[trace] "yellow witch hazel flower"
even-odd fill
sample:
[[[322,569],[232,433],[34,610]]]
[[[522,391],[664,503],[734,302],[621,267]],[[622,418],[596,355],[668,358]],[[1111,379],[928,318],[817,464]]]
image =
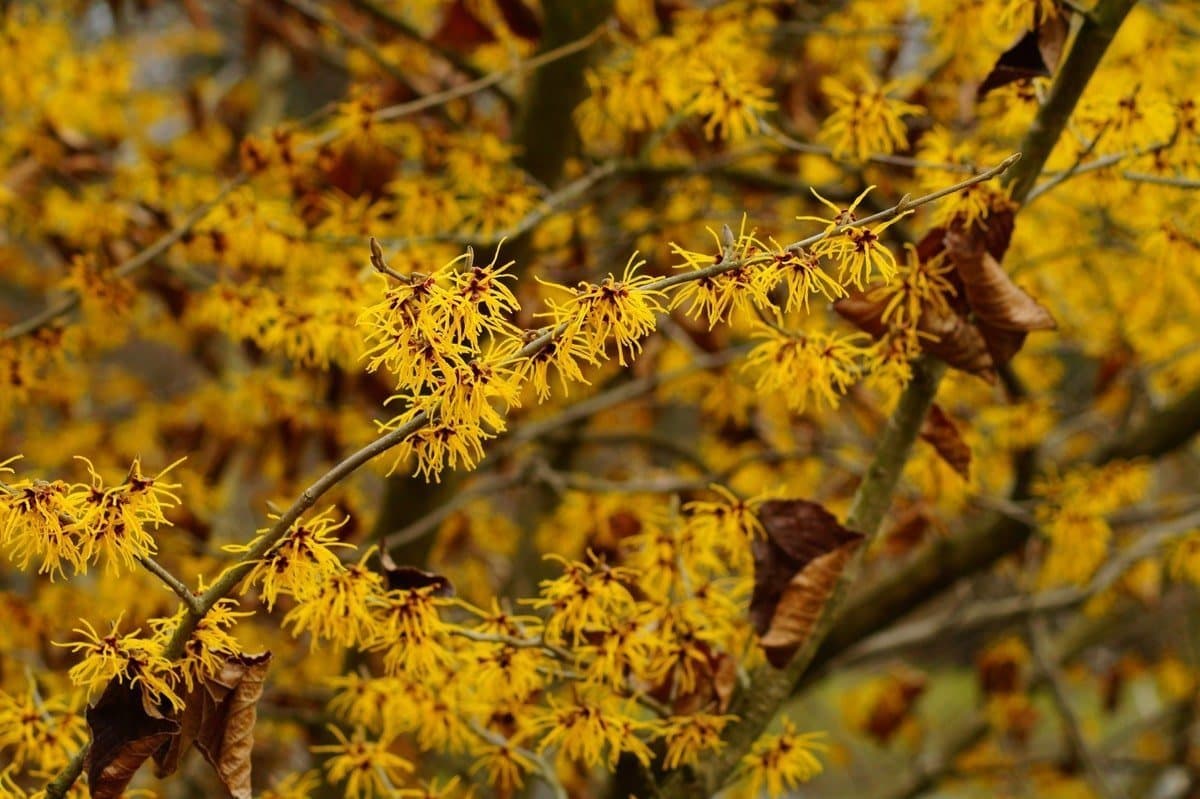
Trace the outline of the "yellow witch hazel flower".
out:
[[[537,648],[505,642],[483,642],[472,648],[475,664],[472,670],[474,684],[480,698],[493,702],[520,701],[542,689],[546,682],[547,659],[544,651]]]
[[[182,458],[171,464],[154,477],[142,475],[140,461],[135,459],[125,480],[121,485],[105,489],[102,479],[88,459],[78,457],[88,465],[92,481],[91,487],[73,494],[77,520],[74,525],[79,536],[84,560],[95,564],[103,556],[110,571],[119,565],[127,569],[134,568],[138,559],[150,556],[157,550],[154,538],[145,527],[171,524],[163,514],[164,510],[179,505],[179,498],[170,490],[181,486],[175,483],[164,483],[161,477],[182,462]]]
[[[821,126],[820,138],[832,145],[834,157],[861,162],[876,154],[890,154],[907,145],[907,131],[903,120],[904,116],[920,115],[924,110],[919,106],[888,97],[899,85],[895,82],[880,85],[865,72],[860,72],[858,77],[860,88],[856,91],[837,79],[829,77],[822,80],[821,89],[830,100],[834,110]]]
[[[731,142],[738,142],[758,131],[758,115],[773,108],[775,104],[769,99],[772,92],[729,64],[705,64],[708,73],[700,80],[700,89],[689,107],[690,111],[705,118],[704,131],[706,137],[710,139],[721,138]]]
[[[545,558],[561,563],[565,574],[552,580],[543,581],[540,585],[540,597],[524,601],[536,608],[548,608],[552,612],[545,629],[545,640],[558,643],[569,639],[573,644],[582,641],[586,632],[594,627],[603,625],[612,614],[623,616],[630,615],[636,606],[628,587],[634,583],[634,575],[628,569],[608,566],[589,552],[589,563],[573,561],[551,554]]]
[[[1107,515],[1140,499],[1146,491],[1150,473],[1149,465],[1139,462],[1117,462],[1101,467],[1083,467],[1057,477],[1043,479],[1034,485],[1034,492],[1046,500],[1037,507],[1038,525],[1051,543],[1039,575],[1039,584],[1044,587],[1066,584],[1081,585],[1092,577],[1105,559],[1112,539],[1112,530],[1107,520]]]
[[[857,225],[856,209],[875,186],[869,186],[846,208],[842,208],[823,197],[813,188],[812,191],[819,201],[835,212],[831,219],[811,216],[796,217],[801,221],[816,221],[824,224],[826,235],[812,246],[812,252],[837,262],[838,267],[838,281],[844,285],[847,280],[861,290],[870,281],[873,272],[878,272],[884,281],[891,281],[897,270],[896,258],[881,241],[881,233],[913,211],[906,211],[874,225]]]
[[[736,720],[736,716],[698,713],[693,715],[673,716],[668,719],[665,740],[667,748],[663,763],[665,769],[670,770],[685,766],[693,766],[700,762],[701,758],[718,750],[726,744],[721,735],[724,728],[732,721]]]
[[[530,357],[521,359],[515,366],[516,373],[522,383],[528,381],[532,386],[539,402],[545,402],[551,396],[551,373],[556,373],[564,396],[568,394],[569,383],[575,382],[590,385],[583,372],[581,364],[591,362],[595,354],[588,346],[584,338],[568,330],[562,335],[556,337]]]
[[[763,269],[764,279],[770,281],[771,286],[764,291],[768,294],[781,281],[786,290],[786,298],[783,309],[786,314],[800,308],[808,312],[810,296],[816,294],[831,302],[847,295],[845,287],[822,269],[820,256],[809,250],[798,251],[786,248],[771,237],[769,241],[775,267]]]
[[[511,740],[482,743],[478,749],[478,758],[469,771],[473,774],[482,771],[486,772],[488,781],[500,795],[511,795],[524,784],[524,776],[536,770],[537,764],[529,752],[521,748],[517,741]]]
[[[861,364],[868,351],[860,342],[867,340],[860,334],[842,335],[818,332],[790,333],[772,325],[759,324],[754,335],[762,340],[747,357],[744,368],[757,375],[756,388],[763,392],[778,392],[784,397],[789,408],[797,412],[805,412],[810,399],[815,399],[819,407],[837,408],[840,398],[864,371]]]
[[[484,457],[483,441],[495,437],[495,433],[487,431],[478,422],[465,420],[440,420],[421,427],[406,437],[396,449],[397,454],[389,475],[403,463],[415,461],[416,465],[413,475],[422,475],[426,480],[439,481],[441,472],[446,468],[472,470]],[[382,430],[401,429],[423,411],[415,406],[404,414],[379,425]]]
[[[288,774],[261,794],[261,799],[306,799],[315,794],[322,785],[319,772],[310,770]]]
[[[120,622],[118,618],[107,635],[101,635],[84,619],[84,628],[74,630],[87,640],[56,645],[83,654],[83,659],[67,672],[72,684],[85,689],[89,697],[115,679],[121,683],[140,687],[147,702],[154,705],[168,704],[178,711],[184,703],[175,691],[179,678],[173,663],[162,656],[160,642],[152,638],[148,639],[138,637],[139,629],[121,636],[117,632]]]
[[[717,500],[695,500],[683,506],[689,530],[693,531],[697,540],[695,546],[699,549],[719,549],[722,542],[726,542],[731,538],[748,541],[766,535],[757,514],[757,508],[768,498],[764,495],[744,500],[725,487],[714,484],[709,488],[719,496]]]
[[[512,408],[520,405],[520,373],[513,364],[514,350],[513,346],[501,346],[458,365],[439,375],[425,393],[399,394],[389,398],[388,403],[399,400],[409,403],[408,410],[384,424],[381,429],[394,429],[408,420],[417,408],[435,415],[445,424],[476,425],[494,432],[502,432],[506,427],[505,414]]]
[[[953,269],[953,265],[947,262],[942,255],[922,261],[915,246],[907,244],[905,248],[906,258],[904,263],[899,266],[896,278],[888,283],[875,286],[867,294],[867,300],[886,303],[880,319],[892,330],[905,330],[914,331],[924,313],[945,314],[950,312],[949,299],[957,293],[947,276]]]
[[[285,537],[254,564],[242,585],[243,594],[256,583],[268,610],[272,610],[280,594],[291,595],[302,602],[320,593],[325,580],[343,569],[342,562],[333,548],[354,546],[334,539],[330,536],[349,521],[349,516],[339,522],[333,519],[334,508],[330,507],[313,517],[293,524]],[[241,554],[255,550],[270,532],[270,528],[262,528],[254,539],[245,544],[228,544],[223,547],[224,551]]]
[[[457,338],[468,341],[473,347],[478,345],[481,332],[486,331],[497,333],[505,332],[510,327],[504,320],[507,315],[519,310],[519,303],[509,287],[502,281],[517,279],[508,270],[515,264],[514,260],[498,266],[501,241],[491,262],[483,266],[474,264],[473,253],[469,248],[464,258],[468,267],[465,271],[455,272],[451,281],[456,298],[455,305],[456,313],[451,314],[447,327],[448,331]]]
[[[358,563],[340,568],[324,576],[314,589],[305,591],[306,598],[289,611],[282,622],[285,628],[290,626],[292,634],[297,637],[306,632],[311,633],[314,645],[321,640],[328,640],[344,646],[362,645],[371,640],[376,631],[376,620],[372,615],[373,602],[383,595],[383,576],[366,566],[365,561],[373,552],[369,549]]]
[[[780,734],[762,736],[754,745],[750,753],[743,758],[741,768],[743,773],[739,795],[751,799],[760,795],[764,788],[771,799],[776,799],[822,772],[823,767],[816,754],[827,752],[828,747],[824,742],[825,732],[797,733],[791,719],[785,719]]]
[[[4,491],[0,491],[0,545],[6,549],[10,558],[23,570],[27,570],[35,559],[40,559],[38,574],[47,574],[52,581],[56,575],[66,577],[65,566],[76,572],[85,571],[87,562],[83,546],[72,528],[70,492],[72,487],[61,481],[21,480],[8,485]]]
[[[388,674],[427,675],[446,666],[453,656],[445,644],[449,626],[441,619],[440,610],[445,601],[440,594],[441,586],[431,585],[417,588],[392,589],[372,601],[373,635],[365,643],[371,650],[382,650],[384,667]]]
[[[657,315],[665,310],[661,301],[662,291],[650,287],[656,280],[648,275],[637,275],[636,270],[645,263],[634,254],[627,263],[622,276],[619,280],[611,274],[598,284],[580,283],[575,289],[566,289],[572,295],[562,304],[550,302],[550,311],[543,315],[552,317],[555,327],[565,327],[564,335],[578,339],[582,349],[590,353],[592,362],[598,362],[603,355],[605,342],[611,337],[616,344],[619,362],[623,367],[641,348],[640,339],[655,330]]]
[[[429,274],[400,275],[387,266],[378,243],[372,240],[372,263],[378,272],[399,282],[363,314],[358,323],[368,329],[367,372],[383,367],[394,376],[398,392],[386,401],[403,403],[406,409],[385,422],[376,422],[381,431],[411,430],[397,448],[392,470],[406,463],[415,463],[414,473],[437,480],[445,467],[472,469],[483,457],[483,441],[505,430],[504,414],[519,403],[521,383],[529,371],[516,357],[520,346],[519,330],[505,318],[520,307],[504,280],[513,277],[506,272],[513,262],[499,265],[499,247],[490,264],[476,266],[472,249]],[[461,261],[466,269],[456,270]]]
[[[535,723],[535,729],[543,731],[539,744],[541,752],[556,746],[562,755],[589,768],[604,764],[610,769],[614,769],[622,752],[630,753],[644,765],[649,765],[653,753],[640,737],[657,731],[657,724],[635,720],[606,695],[588,696],[584,695],[565,703],[551,697],[549,712]]]
[[[36,685],[31,679],[26,690],[22,695],[9,694],[0,688],[0,749],[17,769],[27,764],[44,771],[61,768],[69,761],[74,753],[87,739],[87,730],[83,716],[75,711],[72,701],[63,695],[43,699],[38,693]],[[3,777],[6,772],[0,771],[0,797],[6,797]]]
[[[337,740],[337,744],[312,747],[314,753],[331,755],[324,765],[329,779],[332,783],[345,781],[344,795],[350,799],[395,796],[394,785],[404,780],[414,769],[413,765],[406,759],[390,751],[392,741],[386,737],[373,741],[367,740],[364,729],[358,728],[348,737],[336,726],[330,725],[329,729]]]
[[[747,219],[744,215],[737,235],[728,227],[724,228],[722,238],[711,228],[706,228],[716,243],[716,254],[685,250],[674,242],[670,250],[685,261],[675,268],[703,271],[720,264],[730,267],[716,274],[708,274],[685,283],[675,292],[670,305],[671,309],[687,305],[689,315],[695,318],[707,317],[710,329],[736,312],[771,305],[767,292],[775,284],[769,280],[764,281],[756,265],[774,260],[750,230],[746,230]]]
[[[239,619],[254,616],[253,612],[236,612],[237,601],[223,597],[197,623],[184,647],[183,656],[179,664],[179,672],[188,691],[205,678],[219,674],[226,656],[239,653],[240,646],[229,630]],[[150,620],[150,625],[154,639],[160,647],[165,648],[178,627],[184,620],[187,610],[182,608],[171,617]]]
[[[436,369],[451,369],[469,350],[448,333],[447,327],[462,309],[456,295],[443,285],[449,278],[453,261],[429,275],[413,275],[387,290],[382,300],[364,311],[358,323],[367,328],[369,348],[366,354],[368,371],[375,371],[382,365],[396,378],[398,386],[417,390],[432,380]],[[456,327],[462,327],[465,323],[452,323]]]

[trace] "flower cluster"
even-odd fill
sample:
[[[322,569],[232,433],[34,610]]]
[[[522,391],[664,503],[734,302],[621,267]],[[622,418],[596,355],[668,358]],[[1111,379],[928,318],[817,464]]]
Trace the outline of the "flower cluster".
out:
[[[859,76],[860,87],[855,90],[835,78],[825,78],[820,86],[832,104],[833,111],[825,120],[821,129],[822,138],[831,143],[834,157],[862,161],[874,154],[889,154],[907,145],[907,130],[903,120],[904,116],[920,115],[924,110],[919,106],[889,97],[897,88],[896,82],[880,85],[865,73]]]
[[[176,505],[180,499],[171,491],[180,486],[162,479],[167,472],[179,464],[178,460],[153,476],[143,475],[139,459],[135,459],[122,483],[106,488],[101,477],[85,458],[91,477],[91,485],[27,479],[0,485],[0,545],[20,568],[27,569],[38,560],[37,571],[51,577],[86,572],[89,566],[104,560],[108,571],[134,568],[137,560],[154,554],[156,545],[150,530],[169,523],[163,512]]]
[[[1050,545],[1041,567],[1039,581],[1042,586],[1053,586],[1065,584],[1082,585],[1090,579],[1105,559],[1112,544],[1113,532],[1106,518],[1109,514],[1142,498],[1147,490],[1149,477],[1145,464],[1134,462],[1119,462],[1098,469],[1085,467],[1042,481],[1035,489],[1044,502],[1038,506],[1039,525]]]

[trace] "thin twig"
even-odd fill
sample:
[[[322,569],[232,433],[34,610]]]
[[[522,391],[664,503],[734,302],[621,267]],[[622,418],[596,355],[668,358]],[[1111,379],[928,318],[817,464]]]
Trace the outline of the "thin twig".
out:
[[[1071,166],[1043,184],[1034,188],[1026,199],[1026,205],[1042,194],[1046,193],[1078,173],[1082,166],[1085,159],[1092,154],[1109,126],[1110,121],[1105,121],[1098,132],[1077,154]]]
[[[1109,168],[1129,158],[1139,157],[1156,153],[1170,146],[1175,141],[1173,136],[1170,140],[1141,148],[1105,155],[1086,163],[1079,163],[1086,152],[1068,169],[1055,172],[1042,173],[1049,180],[1030,189],[1025,203],[1031,202],[1051,190],[1057,187],[1070,178]],[[1162,181],[1147,178],[1156,178],[1156,176],[1132,172],[1122,172],[1121,176],[1126,180],[1157,183]],[[1179,185],[1172,182],[1165,185]]]
[[[1022,157],[1020,153],[1014,153],[995,166],[951,186],[916,198],[906,195],[896,204],[875,214],[831,228],[788,245],[783,249],[787,252],[799,252],[829,237],[840,234],[850,229],[888,220],[977,184],[991,180],[1003,174]],[[683,272],[656,280],[646,285],[648,289],[661,290],[694,280],[715,276],[731,270],[774,260],[775,255],[768,253],[740,259],[723,260],[710,266],[689,272]]]
[[[146,248],[114,268],[112,272],[115,277],[127,277],[150,263],[169,248],[183,239],[213,210],[222,203],[229,194],[246,181],[247,176],[239,175],[226,182],[214,197],[196,208],[173,229],[162,236]],[[78,293],[73,292],[59,302],[30,317],[7,328],[0,336],[0,340],[10,340],[33,332],[73,310],[80,304],[81,298]]]
[[[506,490],[522,483],[527,477],[524,469],[517,469],[509,473],[487,476],[473,483],[466,489],[458,492],[447,502],[435,508],[406,526],[382,538],[379,543],[382,550],[387,551],[401,547],[434,532],[443,521],[459,510],[482,497]]]
[[[746,354],[747,348],[733,347],[714,354],[699,357],[688,365],[664,374],[653,374],[601,392],[554,415],[516,428],[492,447],[489,459],[492,463],[500,462],[527,443],[546,436],[581,419],[611,408],[650,392],[657,387],[706,369],[718,368]],[[494,478],[486,483],[481,480],[443,505],[437,507],[404,528],[388,535],[379,544],[386,552],[435,531],[439,523],[458,509],[483,496],[503,490],[523,480],[526,472],[519,470],[508,476]]]
[[[519,63],[508,69],[496,72],[481,78],[426,97],[382,109],[375,115],[378,120],[387,121],[451,102],[456,99],[491,88],[509,78],[538,69],[586,49],[605,35],[613,28],[607,24],[599,27],[588,35]]]
[[[890,629],[865,640],[829,664],[830,669],[887,656],[977,629],[1010,622],[1031,616],[1044,616],[1079,606],[1090,598],[1111,588],[1135,564],[1195,530],[1200,521],[1200,511],[1194,510],[1141,533],[1136,540],[1103,566],[1086,586],[1060,588],[1031,597],[1024,595],[984,601],[948,617],[939,615]]]
[[[142,556],[137,559],[145,569],[157,577],[178,596],[190,612],[200,614],[201,608],[197,595],[180,580],[150,556]]]
[[[1052,663],[1046,652],[1047,625],[1044,618],[1036,617],[1030,620],[1028,637],[1033,661],[1050,691],[1057,711],[1061,719],[1075,757],[1083,765],[1093,789],[1103,799],[1115,799],[1115,795],[1084,737],[1080,721],[1071,703],[1057,665]]]
[[[408,22],[388,9],[371,0],[349,0],[350,5],[398,32],[413,43],[430,50],[449,63],[456,69],[472,78],[483,78],[486,73],[453,50],[440,46],[425,36]],[[496,93],[510,106],[514,103],[513,98],[495,88]]]
[[[872,154],[865,157],[865,161],[907,168],[934,170],[971,174],[980,173],[979,167],[973,164],[960,164],[945,162],[935,162],[891,154]],[[832,148],[828,146],[801,141],[787,134],[777,127],[760,118],[759,122],[760,128],[767,136],[789,150],[831,158],[835,158]]]
[[[559,779],[552,765],[536,752],[515,745],[502,735],[484,727],[474,720],[468,720],[468,725],[472,732],[485,741],[499,748],[508,749],[526,758],[537,765],[539,774],[554,795],[555,799],[568,799],[569,795]]]
[[[1122,173],[1122,178],[1128,181],[1145,183],[1192,190],[1200,189],[1200,179],[1177,176],[1160,175],[1148,173],[1126,171]]]
[[[507,239],[514,239],[534,228],[548,217],[568,207],[597,184],[619,173],[635,169],[633,162],[621,161],[610,161],[592,170],[558,190],[548,195],[530,212],[513,225],[484,238],[474,235],[453,233],[403,238],[379,238],[381,244],[390,248],[401,249],[432,243],[453,243],[463,246],[472,245],[488,247],[496,246]],[[354,238],[330,239],[335,243],[357,243],[362,239]]]
[[[346,42],[358,48],[390,77],[413,94],[419,94],[411,83],[406,73],[395,64],[389,61],[370,38],[344,24],[330,9],[310,0],[280,0],[284,4],[308,19],[328,27]]]

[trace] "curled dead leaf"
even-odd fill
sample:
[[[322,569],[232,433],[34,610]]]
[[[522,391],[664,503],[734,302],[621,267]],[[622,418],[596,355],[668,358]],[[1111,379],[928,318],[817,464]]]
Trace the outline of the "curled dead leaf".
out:
[[[113,680],[109,683],[96,705],[87,709],[86,718],[91,737],[91,742],[85,764],[92,799],[114,799],[122,794],[141,765],[165,743],[177,735],[180,723],[146,701],[140,688]]]
[[[673,713],[680,715],[691,715],[704,712],[723,713],[729,708],[737,680],[737,662],[727,653],[714,650],[703,643],[696,645],[704,657],[695,659],[692,666],[695,671],[694,689],[684,693],[675,692],[675,681],[670,677],[659,687],[657,692],[662,701],[670,702]]]
[[[496,35],[484,22],[479,19],[464,0],[455,0],[446,7],[440,25],[429,40],[434,44],[459,52],[469,52],[482,45],[493,43],[497,41]]]
[[[920,433],[922,439],[933,446],[939,456],[965,480],[969,478],[971,451],[954,422],[938,404],[932,404]]]
[[[918,324],[919,331],[927,335],[922,344],[924,350],[941,359],[954,368],[981,376],[990,381],[994,379],[994,362],[986,340],[978,328],[956,313],[924,314]]]
[[[964,287],[969,306],[980,321],[1000,330],[1023,332],[1054,329],[1057,325],[1050,313],[1026,292],[1014,283],[1000,264],[985,247],[981,239],[973,240],[955,230],[946,234],[946,247]]]
[[[535,41],[541,36],[542,26],[536,14],[521,0],[496,0],[498,8],[509,30],[515,35],[528,41]]]
[[[755,566],[755,583],[750,605],[750,615],[768,660],[775,667],[782,668],[810,636],[844,569],[857,548],[863,543],[864,536],[841,526],[834,516],[817,503],[804,500],[772,500],[759,507],[758,515],[766,533],[766,540],[756,540],[752,546]]]
[[[934,524],[934,520],[924,502],[919,501],[903,507],[897,512],[884,537],[884,547],[887,554],[894,557],[905,555],[913,550],[924,541],[929,530]]]
[[[958,369],[993,381],[997,364],[1007,362],[1023,344],[1025,331],[1053,326],[1053,320],[1039,304],[1011,282],[999,264],[1008,247],[1014,229],[1014,206],[1004,198],[995,198],[987,216],[967,226],[959,224],[931,229],[916,246],[917,257],[924,263],[943,256],[954,269],[946,276],[955,293],[945,295],[946,305],[924,305],[917,324],[922,349]],[[882,318],[888,297],[868,291],[854,293],[833,305],[840,315],[877,339],[884,337],[890,330]]]
[[[994,89],[1019,81],[1032,79],[1038,77],[1048,77],[1052,74],[1050,68],[1046,63],[1039,44],[1037,32],[1031,30],[1025,32],[1018,41],[1007,50],[1002,53],[977,90],[977,98],[981,99]]]
[[[175,771],[189,748],[194,745],[214,770],[234,799],[251,799],[251,756],[258,701],[261,697],[265,677],[271,657],[269,652],[252,655],[227,655],[217,673],[197,683],[185,699],[185,706],[180,715],[178,734],[163,742],[154,754],[158,776],[165,776]]]
[[[868,297],[868,293],[863,291],[855,291],[848,296],[837,300],[833,305],[835,312],[868,334],[878,339],[883,337],[888,329],[881,318],[886,307],[886,301],[882,299],[873,300]]]
[[[433,587],[433,595],[441,597],[449,597],[454,595],[454,589],[448,578],[436,573],[427,571],[411,566],[398,566],[387,551],[380,551],[380,558],[388,590],[404,590],[409,591]]]
[[[990,91],[1013,82],[1051,76],[1058,64],[1069,32],[1069,24],[1066,16],[1060,9],[1052,13],[1040,15],[1034,28],[1025,32],[1017,42],[1002,54],[977,90],[977,97],[982,98]]]

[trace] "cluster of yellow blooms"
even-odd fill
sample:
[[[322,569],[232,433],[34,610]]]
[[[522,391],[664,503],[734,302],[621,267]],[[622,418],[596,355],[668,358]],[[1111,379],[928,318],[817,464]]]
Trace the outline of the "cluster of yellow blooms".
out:
[[[122,484],[106,488],[102,478],[85,458],[91,477],[91,485],[24,479],[8,484],[0,483],[0,545],[23,571],[36,564],[37,572],[51,578],[66,575],[68,567],[73,574],[86,573],[89,566],[104,560],[106,571],[136,568],[136,560],[152,555],[156,550],[152,529],[169,524],[163,511],[178,504],[179,498],[170,492],[179,485],[166,482],[161,479],[178,461],[151,478],[144,475],[136,458]],[[0,471],[12,471],[6,467],[14,458],[0,465]]]
[[[525,172],[504,111],[515,79],[440,103],[445,124],[413,120],[374,56],[402,63],[429,95],[442,85],[440,44],[397,39],[332,58],[328,46],[347,24],[262,27],[254,36],[292,38],[351,74],[354,88],[304,123],[286,119],[260,95],[274,56],[263,54],[263,76],[196,80],[186,93],[156,90],[135,68],[143,44],[175,68],[221,50],[220,36],[183,27],[139,37],[81,34],[78,0],[1,8],[0,70],[0,259],[14,287],[0,313],[44,292],[54,318],[0,331],[0,447],[29,456],[0,466],[0,799],[28,799],[90,740],[84,708],[111,685],[126,686],[157,712],[179,715],[231,657],[270,648],[279,663],[259,723],[271,745],[262,797],[308,797],[335,783],[348,797],[510,796],[534,779],[565,795],[587,795],[595,772],[633,763],[645,771],[698,771],[728,748],[732,697],[764,659],[748,613],[766,494],[816,496],[844,511],[880,416],[912,378],[912,363],[938,336],[928,319],[971,316],[950,255],[900,245],[914,222],[934,231],[972,229],[1000,236],[1012,203],[999,181],[978,180],[920,210],[902,197],[938,191],[1003,160],[1029,126],[1049,83],[1036,75],[963,103],[1013,38],[1064,10],[1052,0],[852,0],[804,35],[793,60],[770,55],[805,26],[774,3],[616,3],[618,22],[582,78],[587,93],[572,115],[585,148],[564,170],[589,191],[551,191]],[[1152,410],[1200,382],[1194,322],[1200,312],[1200,215],[1182,190],[1200,180],[1200,111],[1186,88],[1200,78],[1200,53],[1184,34],[1200,17],[1163,5],[1136,9],[1091,83],[1026,206],[1004,265],[1060,320],[1060,333],[1029,344],[1007,379],[1026,386],[1001,405],[995,386],[962,374],[947,379],[938,404],[971,421],[962,437],[976,465],[969,478],[945,465],[931,441],[913,452],[900,493],[921,530],[943,530],[976,498],[1002,492],[1013,475],[1012,453],[1043,442],[1075,464],[1095,431],[1057,426],[1066,405],[1050,400],[1080,362],[1096,362],[1095,417],[1117,421],[1144,399]],[[1037,588],[1087,587],[1128,540],[1115,531],[1114,513],[1172,488],[1149,461],[1071,468],[1035,482]],[[816,776],[844,748],[786,718],[736,758],[736,795],[781,797]],[[504,30],[472,52],[473,69],[507,69],[529,46],[506,16],[520,2],[378,2],[423,31],[450,13]],[[398,531],[379,513],[382,473],[390,479],[456,480],[454,501],[421,486],[443,508]],[[850,733],[870,736],[881,704],[905,720],[912,706],[901,677],[870,681],[844,710]],[[597,475],[569,472],[534,443],[572,425]],[[331,488],[320,482],[347,452],[384,453],[382,467]],[[1011,734],[1033,710],[1016,692],[988,700],[991,727]],[[395,540],[430,539],[429,565],[453,579],[389,564]],[[501,497],[529,481],[557,490],[553,507],[537,519]],[[1193,534],[1169,551],[1170,573],[1200,584],[1200,538]],[[877,330],[853,331],[826,307],[841,300],[878,307]],[[611,458],[611,441],[623,434],[651,452]],[[246,506],[271,509],[271,523],[251,537]],[[611,182],[646,178],[636,191],[606,191]],[[991,660],[1025,658],[997,645]],[[1128,368],[1137,380],[1101,380]]]

